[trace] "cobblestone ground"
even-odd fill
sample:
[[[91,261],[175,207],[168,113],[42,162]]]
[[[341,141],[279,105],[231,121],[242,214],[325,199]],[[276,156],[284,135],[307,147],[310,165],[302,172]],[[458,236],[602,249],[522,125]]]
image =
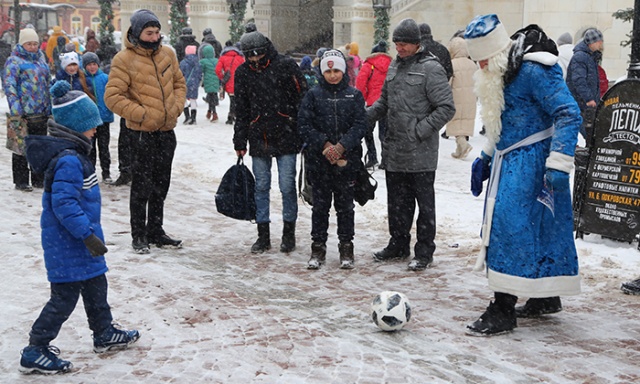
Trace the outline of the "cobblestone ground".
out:
[[[10,179],[9,155],[4,150],[0,155],[0,187],[14,205],[3,209],[12,225],[0,224],[4,245],[0,250],[2,313],[0,317],[0,383],[211,383],[635,383],[640,382],[640,321],[640,298],[619,294],[620,276],[607,270],[616,270],[616,261],[605,259],[602,266],[582,269],[584,294],[564,299],[564,312],[536,320],[522,320],[514,333],[494,338],[476,338],[464,335],[465,325],[482,314],[491,297],[483,275],[470,272],[480,244],[475,234],[458,230],[462,218],[439,217],[435,266],[421,273],[408,272],[404,262],[378,264],[371,261],[370,252],[386,245],[386,224],[378,219],[381,213],[357,208],[356,269],[349,271],[339,270],[335,227],[331,226],[327,265],[318,271],[308,271],[310,208],[300,205],[297,250],[288,255],[277,251],[282,224],[277,218],[272,225],[272,250],[259,256],[247,252],[255,238],[255,225],[225,218],[215,212],[213,193],[218,181],[201,175],[197,165],[177,161],[167,206],[165,230],[186,240],[182,250],[153,249],[150,255],[134,255],[130,250],[128,188],[103,187],[103,223],[108,236],[110,299],[115,318],[124,326],[141,330],[142,338],[127,351],[97,355],[91,351],[91,339],[81,302],[54,343],[76,367],[72,373],[48,378],[18,374],[19,349],[27,342],[29,328],[49,296],[39,242],[39,196],[14,191]],[[369,319],[369,304],[375,294],[383,290],[403,291],[411,300],[414,317],[401,332],[387,333],[378,330]],[[438,197],[450,193],[437,186]],[[277,201],[273,201],[274,212],[280,212]]]
[[[407,273],[404,263],[377,264],[371,261],[369,252],[385,244],[383,238],[362,238],[356,251],[357,268],[351,271],[338,270],[337,244],[329,242],[328,264],[317,273],[305,269],[309,245],[308,209],[301,207],[298,250],[288,255],[273,250],[258,256],[246,252],[255,237],[252,225],[218,217],[210,207],[189,208],[188,199],[172,199],[181,216],[178,223],[187,240],[183,250],[155,250],[149,255],[133,255],[129,250],[129,234],[115,231],[111,243],[110,299],[116,317],[127,326],[141,329],[142,339],[127,351],[102,355],[91,353],[90,337],[82,311],[77,310],[62,331],[56,343],[77,368],[72,373],[46,380],[61,383],[149,382],[276,383],[444,383],[535,382],[628,383],[640,381],[637,363],[640,353],[638,313],[640,302],[618,293],[616,285],[607,283],[606,276],[584,276],[585,295],[565,299],[565,312],[537,320],[522,320],[513,334],[494,338],[475,338],[464,335],[464,327],[484,310],[489,298],[483,278],[469,272],[477,249],[471,239],[452,249],[440,240],[434,267],[422,273]],[[378,330],[369,320],[369,303],[375,293],[388,288],[406,293],[413,304],[414,318],[402,332],[387,333]],[[18,323],[2,325],[9,341],[25,339],[32,320],[46,299],[47,286],[38,275],[32,292],[23,292],[10,307],[21,307]],[[19,346],[0,340],[2,382],[41,383],[42,376],[22,376],[16,373]],[[104,188],[103,198],[119,208],[107,210],[108,229],[126,225],[126,189]],[[23,284],[20,274],[42,275],[41,255],[25,255],[15,268],[21,273],[7,276],[4,284]],[[36,216],[39,206],[21,204],[17,214]],[[189,196],[187,181],[176,181],[175,189]],[[37,231],[37,221],[30,220],[24,229]],[[1,258],[17,258],[4,248]],[[446,224],[439,233],[439,240],[448,235]],[[278,233],[281,227],[274,222],[273,234]],[[279,242],[276,236],[271,236],[276,249]]]

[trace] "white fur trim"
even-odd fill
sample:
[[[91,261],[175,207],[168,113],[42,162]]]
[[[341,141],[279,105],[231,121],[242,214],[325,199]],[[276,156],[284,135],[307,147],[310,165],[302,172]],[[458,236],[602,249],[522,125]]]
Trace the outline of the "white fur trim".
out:
[[[573,170],[574,162],[574,157],[556,151],[552,151],[549,155],[546,161],[546,168],[550,168],[569,173]]]
[[[537,62],[544,65],[552,66],[558,62],[559,58],[551,53],[542,51],[540,52],[528,53],[523,56],[523,61],[530,61]]]
[[[511,40],[502,23],[499,23],[491,32],[484,36],[473,38],[466,38],[468,53],[472,60],[477,61],[488,59],[497,54],[509,46]]]
[[[533,279],[509,275],[489,269],[487,273],[490,289],[495,292],[501,292],[523,297],[545,298],[547,297],[577,295],[581,293],[580,284],[581,279],[579,275],[573,276],[560,276],[539,278]]]

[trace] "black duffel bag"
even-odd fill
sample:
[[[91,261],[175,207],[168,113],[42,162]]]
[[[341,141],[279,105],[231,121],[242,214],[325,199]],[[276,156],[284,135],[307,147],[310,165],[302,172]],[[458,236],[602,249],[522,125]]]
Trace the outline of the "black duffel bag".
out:
[[[377,182],[368,171],[362,162],[360,160],[358,167],[354,189],[354,199],[359,205],[364,206],[369,200],[373,200],[375,197],[375,192],[377,188]]]
[[[255,188],[255,179],[248,167],[244,165],[242,157],[238,157],[237,164],[232,166],[225,174],[221,181],[215,196],[215,202],[217,211],[226,216],[236,219],[254,221],[256,217]]]

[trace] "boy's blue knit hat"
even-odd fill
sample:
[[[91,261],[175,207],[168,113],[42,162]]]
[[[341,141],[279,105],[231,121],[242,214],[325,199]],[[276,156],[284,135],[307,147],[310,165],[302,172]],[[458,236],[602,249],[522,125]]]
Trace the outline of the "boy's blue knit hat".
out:
[[[84,92],[71,90],[71,85],[66,80],[59,80],[51,87],[50,91],[52,99],[52,114],[55,122],[74,131],[81,133],[97,127],[103,124],[97,106]]]

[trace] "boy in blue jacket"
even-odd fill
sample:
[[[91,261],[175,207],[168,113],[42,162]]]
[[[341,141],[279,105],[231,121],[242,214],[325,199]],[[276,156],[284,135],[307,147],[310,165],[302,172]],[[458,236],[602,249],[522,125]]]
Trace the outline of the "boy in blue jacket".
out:
[[[109,76],[100,69],[100,62],[98,56],[92,52],[87,52],[82,55],[82,64],[84,68],[87,86],[97,104],[101,119],[103,123],[96,128],[96,134],[92,142],[92,149],[89,157],[93,165],[96,166],[97,152],[99,152],[100,165],[102,170],[102,180],[106,183],[111,183],[110,168],[111,159],[109,147],[110,137],[110,125],[114,120],[114,114],[106,106],[104,100],[104,95]]]
[[[53,120],[48,121],[49,136],[26,136],[27,160],[33,168],[45,175],[41,222],[42,233],[41,238],[51,295],[40,315],[31,328],[29,343],[21,352],[20,371],[24,373],[54,373],[67,372],[72,369],[72,364],[57,357],[60,350],[49,343],[56,338],[62,325],[72,313],[81,294],[90,328],[93,332],[94,352],[99,353],[116,348],[123,348],[138,340],[140,334],[135,330],[119,330],[112,325],[112,315],[107,299],[107,280],[105,274],[108,269],[103,255],[107,252],[100,223],[101,197],[95,170],[88,157],[91,147],[91,140],[98,126],[102,124],[97,106],[85,93],[72,90],[68,81],[60,80],[51,87]]]

